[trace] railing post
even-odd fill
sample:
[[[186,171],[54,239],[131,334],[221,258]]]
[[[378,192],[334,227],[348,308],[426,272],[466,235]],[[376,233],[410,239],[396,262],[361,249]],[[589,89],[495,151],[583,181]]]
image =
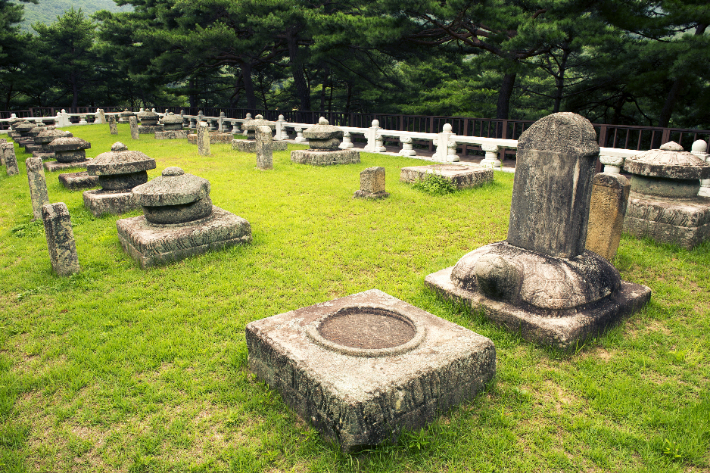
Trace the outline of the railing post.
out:
[[[605,125],[600,125],[599,139],[598,143],[600,147],[604,147],[606,146],[607,132],[607,126]]]

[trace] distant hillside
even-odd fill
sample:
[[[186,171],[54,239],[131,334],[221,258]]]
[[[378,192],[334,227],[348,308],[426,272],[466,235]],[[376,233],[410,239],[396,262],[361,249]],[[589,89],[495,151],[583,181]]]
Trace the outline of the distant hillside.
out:
[[[107,10],[112,12],[129,11],[133,8],[129,6],[118,7],[112,0],[39,0],[39,4],[24,4],[24,20],[21,26],[24,30],[31,31],[30,25],[37,22],[48,24],[55,22],[58,15],[61,16],[64,11],[69,10],[73,7],[78,10],[80,8],[88,16],[99,10]]]

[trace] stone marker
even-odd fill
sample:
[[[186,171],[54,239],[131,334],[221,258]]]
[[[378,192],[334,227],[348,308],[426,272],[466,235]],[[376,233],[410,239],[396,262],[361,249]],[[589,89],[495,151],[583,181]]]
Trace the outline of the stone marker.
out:
[[[19,169],[15,153],[14,146],[12,143],[7,143],[2,145],[4,149],[4,154],[6,170],[7,175],[11,176],[19,174]]]
[[[43,166],[41,158],[28,158],[26,161],[26,165],[29,187],[33,210],[34,219],[42,219],[42,208],[44,205],[49,203],[49,199]]]
[[[697,195],[700,188],[700,180],[710,178],[710,165],[691,153],[683,151],[682,147],[674,142],[668,142],[657,149],[644,152],[625,160],[624,170],[632,174],[629,204],[624,224],[624,231],[638,237],[647,236],[658,242],[677,244],[687,249],[691,249],[710,238],[710,200]]]
[[[232,149],[244,152],[255,153],[256,151],[255,133],[257,128],[261,126],[268,126],[272,132],[275,130],[276,122],[265,120],[262,115],[257,115],[255,119],[253,119],[248,115],[247,120],[242,124],[242,129],[247,132],[247,140],[239,139],[232,139]],[[272,137],[272,151],[284,151],[288,149],[288,144],[283,141],[273,141]]]
[[[588,120],[574,113],[555,113],[539,120],[523,133],[518,142],[517,160],[507,241],[486,245],[462,257],[456,265],[426,276],[425,283],[445,297],[470,303],[473,308],[482,309],[485,316],[494,322],[521,334],[523,338],[566,349],[600,332],[608,326],[639,309],[648,302],[651,292],[647,287],[622,281],[618,272],[608,261],[595,253],[585,250],[588,217],[595,163],[599,152],[594,129]]]
[[[202,156],[210,156],[210,140],[209,129],[207,124],[203,122],[199,122],[197,129],[197,138],[198,154]]]
[[[51,263],[54,271],[61,276],[67,276],[79,271],[80,269],[73,232],[71,224],[70,215],[67,206],[62,202],[52,204],[47,204],[42,207],[42,216]]]
[[[691,153],[699,158],[703,161],[710,164],[710,154],[707,153],[707,142],[703,140],[696,140],[692,145],[691,149]],[[702,179],[701,182],[701,186],[698,193],[698,197],[710,197],[710,179]]]
[[[39,150],[32,152],[33,157],[39,157],[45,160],[57,158],[50,146],[52,141],[57,138],[64,137],[73,137],[73,134],[69,132],[56,129],[46,129],[37,135],[34,140],[39,147]]]
[[[140,138],[138,128],[137,117],[133,116],[132,115],[129,119],[131,137],[134,141]]]
[[[61,184],[66,188],[70,190],[76,190],[97,187],[99,186],[99,177],[90,175],[86,172],[77,172],[75,173],[65,173],[59,174],[58,179]]]
[[[213,205],[209,196],[210,185],[207,180],[185,173],[179,167],[169,167],[164,170],[161,176],[133,189],[136,201],[143,208],[144,216],[117,220],[117,226],[119,238],[125,251],[139,262],[142,269],[152,266],[176,261],[212,250],[216,250],[251,241],[251,228],[248,221],[231,213]]]
[[[144,111],[136,115],[140,121],[140,126],[138,126],[138,134],[152,134],[163,131],[163,126],[158,124],[160,118],[159,114],[153,111]]]
[[[49,145],[56,158],[56,162],[45,162],[44,166],[46,170],[51,172],[73,168],[85,168],[89,161],[86,157],[85,150],[91,148],[91,144],[85,140],[75,137],[60,137],[54,139]]]
[[[291,152],[291,161],[298,164],[327,165],[358,163],[360,162],[360,152],[353,149],[340,149],[339,146],[344,133],[342,129],[331,125],[324,117],[320,117],[318,125],[314,125],[303,132],[303,135],[309,140],[309,150],[295,150]]]
[[[147,170],[156,169],[156,161],[139,151],[130,151],[122,142],[116,142],[111,146],[111,151],[99,154],[87,167],[88,175],[97,176],[102,189],[83,192],[84,206],[91,211],[93,215],[98,217],[103,214],[111,214],[118,215],[139,208],[132,191],[134,187],[148,182]]]
[[[630,192],[630,182],[624,176],[617,174],[598,173],[594,176],[591,197],[586,244],[586,249],[595,252],[610,262],[616,254],[620,240]]]
[[[97,119],[97,123],[100,124],[106,124],[106,118],[105,111],[102,109],[97,109],[98,114]]]
[[[119,114],[119,118],[118,123],[129,123],[129,121],[130,117],[134,117],[137,115],[131,111],[127,109],[123,109],[125,110]]]
[[[0,165],[5,165],[5,147],[8,143],[6,139],[0,139]]]
[[[436,165],[416,166],[405,167],[401,169],[400,178],[400,182],[413,183],[418,182],[426,179],[428,175],[439,175],[447,179],[458,189],[476,187],[493,181],[494,177],[494,173],[492,169],[485,168],[476,165],[444,164],[434,164]]]
[[[222,133],[214,131],[210,131],[208,132],[210,139],[210,144],[214,144],[218,143],[223,144],[228,144],[232,142],[233,138],[232,133]],[[187,135],[186,135],[189,144],[196,145],[198,140],[198,133],[192,133]]]
[[[256,168],[263,170],[273,169],[272,134],[271,128],[267,126],[258,126],[255,133],[257,163]]]
[[[360,173],[360,190],[356,191],[354,195],[355,198],[377,199],[389,197],[389,193],[385,191],[385,167],[371,167],[364,170]]]
[[[162,127],[162,131],[155,131],[155,139],[184,139],[188,137],[187,131],[183,129],[183,121],[182,117],[171,112],[168,112],[162,119],[163,126]]]
[[[32,153],[42,151],[43,148],[41,144],[37,143],[37,137],[43,132],[54,129],[54,127],[42,126],[37,126],[29,131],[28,136],[32,140],[25,142],[24,146],[26,153]]]
[[[110,134],[114,135],[118,134],[117,127],[117,125],[115,115],[109,115],[108,117],[108,121],[110,130]]]
[[[351,451],[389,441],[395,442],[402,431],[419,429],[456,405],[475,396],[496,374],[496,350],[491,340],[373,288],[368,291],[251,322],[246,327],[249,369],[280,394],[284,402],[315,427],[325,438],[340,443],[342,450]]]

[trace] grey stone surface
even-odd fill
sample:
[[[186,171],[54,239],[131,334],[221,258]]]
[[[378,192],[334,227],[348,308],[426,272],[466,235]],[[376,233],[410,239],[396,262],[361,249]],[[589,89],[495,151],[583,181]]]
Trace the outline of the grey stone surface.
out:
[[[492,169],[475,166],[470,166],[451,164],[437,164],[433,165],[404,167],[400,171],[400,182],[414,183],[426,179],[426,175],[433,174],[440,175],[450,181],[457,189],[476,187],[493,181],[494,177],[494,173]]]
[[[138,124],[137,119],[135,116],[131,116],[130,118],[129,116],[129,121],[131,137],[133,140],[137,140],[140,138],[138,128]]]
[[[32,157],[40,158],[44,161],[56,159],[56,157],[55,153],[51,152],[32,152]]]
[[[4,157],[7,175],[11,176],[19,174],[19,169],[13,144],[8,142],[7,144],[3,145],[4,151]]]
[[[163,127],[165,131],[178,131],[182,130],[183,126],[183,121],[182,116],[169,112],[162,119]]]
[[[295,150],[291,152],[291,161],[298,164],[323,165],[352,164],[351,163],[360,163],[360,155],[359,151],[351,150],[336,150],[332,151],[324,150],[309,150]]]
[[[595,252],[609,261],[613,259],[617,252],[623,228],[630,190],[630,183],[624,176],[617,174],[598,173],[594,177],[591,197],[586,244],[586,249]]]
[[[232,149],[242,152],[252,153],[256,153],[256,140],[253,141],[241,139],[231,139]],[[272,152],[277,151],[284,151],[288,150],[288,143],[284,141],[272,141]]]
[[[100,190],[91,190],[83,192],[83,198],[84,206],[96,217],[106,214],[119,215],[139,208],[134,195],[131,191],[111,191],[102,189]]]
[[[114,115],[108,115],[108,120],[110,132],[113,135],[118,134],[117,127],[116,119]]]
[[[155,169],[156,165],[155,160],[138,151],[129,151],[125,144],[117,142],[112,145],[111,151],[102,153],[92,160],[87,169],[89,174],[99,176],[107,176],[128,174]]]
[[[209,196],[210,190],[210,183],[205,179],[186,173],[179,167],[168,167],[163,170],[162,175],[145,184],[134,188],[133,191],[137,196],[138,202],[141,206],[151,206],[155,207],[164,206],[182,205],[192,203]]]
[[[99,180],[98,176],[92,176],[87,173],[89,172],[78,172],[76,173],[67,173],[59,174],[58,179],[61,184],[66,188],[70,190],[76,190],[97,187],[99,186]]]
[[[48,161],[44,162],[44,167],[46,171],[52,172],[63,171],[76,168],[86,168],[90,160],[86,159],[82,161],[74,161],[66,163],[55,161]]]
[[[203,123],[199,123],[197,130],[197,140],[198,154],[202,156],[209,156],[211,152],[210,147],[210,136],[208,127]]]
[[[42,208],[44,205],[49,203],[49,199],[46,181],[42,162],[41,158],[27,158],[26,163],[28,181],[33,211],[34,219],[42,219]]]
[[[211,131],[210,130],[209,135],[211,144],[217,143],[224,144],[230,144],[233,138],[233,135],[229,133],[222,133]],[[198,140],[198,134],[187,134],[188,143],[193,144],[197,144]]]
[[[213,208],[212,202],[209,195],[199,200],[185,204],[180,205],[158,206],[143,206],[143,213],[149,223],[162,225],[169,224],[177,224],[189,222],[205,218],[209,216]]]
[[[139,125],[138,128],[138,133],[141,134],[156,134],[154,133],[159,132],[163,131],[163,127],[160,125],[153,125],[149,126],[145,125]]]
[[[473,397],[495,376],[496,356],[494,344],[486,338],[375,289],[255,321],[247,325],[246,332],[250,369],[273,389],[279,392],[284,402],[319,430],[323,436],[340,444],[343,450],[352,451],[389,440],[395,442],[403,429],[419,429],[452,407]]]
[[[199,254],[249,242],[252,240],[250,224],[246,220],[213,205],[211,213],[207,218],[182,224],[161,226],[152,224],[143,216],[117,220],[118,237],[125,251],[140,263],[142,269],[158,265],[166,264]]]
[[[8,143],[6,139],[0,139],[0,165],[5,165],[5,155],[6,151],[5,151],[8,146],[14,146],[10,143]]]
[[[255,129],[256,161],[256,165],[257,169],[266,170],[273,169],[273,154],[272,147],[273,141],[271,128],[267,126],[260,126]]]
[[[170,130],[168,131],[160,131],[155,133],[155,139],[188,139],[188,134],[187,130]]]
[[[385,167],[370,167],[360,172],[360,189],[354,193],[354,197],[357,198],[376,199],[389,197],[389,193],[385,191]]]
[[[318,124],[310,127],[303,131],[303,135],[308,141],[311,149],[337,149],[343,137],[343,130],[330,124],[324,117],[320,117]]]
[[[78,272],[80,269],[76,247],[72,229],[70,215],[67,206],[62,202],[52,204],[47,204],[42,207],[42,216],[51,264],[54,271],[61,276],[67,276]]]
[[[263,119],[263,115],[256,115],[255,119],[245,121],[242,126],[243,130],[247,132],[247,139],[251,140],[255,140],[255,130],[260,126],[267,126],[273,131],[276,125],[275,122],[270,121]]]
[[[88,142],[80,138],[71,136],[73,137],[60,137],[56,138],[50,142],[50,146],[52,151],[56,153],[71,152],[89,149],[91,148],[91,144]]]
[[[142,126],[146,127],[150,127],[158,125],[158,120],[159,122],[160,117],[158,113],[151,111],[144,111],[138,113],[136,115]]]
[[[54,139],[62,137],[73,137],[73,134],[69,132],[55,129],[47,129],[39,134],[34,138],[35,143],[41,146],[40,152],[47,153],[55,153],[51,147],[51,143]]]
[[[705,179],[710,178],[710,165],[691,153],[683,150],[682,146],[672,141],[662,145],[660,149],[650,150],[631,157],[624,161],[624,170],[635,175],[672,179],[689,180]]]
[[[126,108],[124,111],[119,114],[119,118],[118,122],[121,123],[129,123],[130,116],[131,117],[135,117],[135,113],[127,109]]]
[[[81,150],[65,151],[55,151],[54,155],[58,163],[63,163],[67,164],[83,162],[87,160],[85,150]]]

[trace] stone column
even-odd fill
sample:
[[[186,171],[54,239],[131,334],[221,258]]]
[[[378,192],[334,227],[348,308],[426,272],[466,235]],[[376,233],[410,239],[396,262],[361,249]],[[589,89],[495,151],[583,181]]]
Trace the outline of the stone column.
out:
[[[483,143],[480,148],[485,152],[485,156],[480,164],[482,167],[494,169],[500,169],[502,166],[502,162],[498,159],[499,153],[499,146],[495,144],[491,143]]]
[[[691,149],[691,153],[696,156],[705,161],[710,163],[710,154],[707,153],[707,143],[703,140],[696,140],[692,145]],[[710,179],[702,179],[701,182],[701,188],[699,189],[698,196],[703,197],[710,197]]]
[[[449,162],[458,162],[460,159],[458,155],[456,154],[457,150],[457,144],[455,140],[454,141],[453,136],[452,136],[449,141],[447,147],[447,157],[446,161]]]
[[[88,124],[86,117],[86,115],[81,115],[80,118],[79,125],[84,125]]]
[[[198,154],[202,156],[210,156],[210,143],[209,126],[204,122],[199,122],[197,130],[197,136]]]
[[[343,136],[343,140],[339,146],[340,149],[349,149],[354,147],[354,145],[351,140],[351,136],[349,132],[344,132]]]
[[[33,210],[34,219],[38,219],[42,218],[42,208],[44,205],[49,203],[48,191],[44,171],[42,158],[28,158],[26,161],[27,174]]]
[[[586,249],[595,252],[609,261],[613,259],[617,252],[623,227],[624,219],[626,212],[630,190],[630,183],[628,179],[620,174],[597,173],[594,177],[590,205],[586,245]]]
[[[226,117],[225,113],[221,111],[218,120],[218,132],[222,133],[225,132],[224,127],[224,121]]]
[[[137,117],[132,115],[129,119],[131,138],[135,140],[139,139],[140,135],[139,136]]]
[[[198,128],[197,127],[198,122],[197,118],[192,117],[188,120],[190,120],[190,123],[189,128],[194,129]]]
[[[592,182],[595,172],[595,163],[600,151],[594,129],[589,121],[574,113],[557,113],[539,120],[522,134],[518,142],[517,159],[507,241],[512,245],[553,257],[572,258],[582,253],[585,248]]]
[[[110,134],[114,135],[118,134],[117,129],[116,117],[113,115],[109,115],[108,120],[110,130]]]
[[[416,156],[416,152],[413,148],[412,139],[410,136],[401,136],[400,141],[403,146],[399,153],[401,156],[405,156],[409,157]]]
[[[375,141],[374,152],[385,152],[386,150],[385,146],[383,145],[384,141],[383,137],[380,133],[376,133]]]
[[[432,158],[436,160],[447,161],[449,141],[454,134],[452,131],[452,126],[447,123],[443,127],[443,131],[437,135],[436,140],[435,138],[436,151]]]
[[[379,120],[373,120],[371,126],[366,133],[367,143],[364,150],[370,152],[376,152],[376,143],[379,127]]]
[[[257,168],[263,170],[273,169],[272,135],[271,128],[268,126],[258,126],[255,135],[256,144]]]
[[[285,131],[285,127],[286,121],[284,115],[280,114],[278,117],[275,127],[275,133],[274,140],[280,141],[287,138]]]
[[[11,176],[19,174],[19,169],[15,153],[14,146],[11,142],[4,146],[5,148],[5,162],[7,175]]]
[[[73,232],[71,224],[70,215],[67,206],[62,202],[52,204],[47,204],[42,207],[42,215],[50,258],[53,269],[59,276],[66,276],[78,272],[80,269]]]
[[[623,157],[617,157],[600,155],[599,160],[604,166],[603,172],[607,174],[620,174],[622,168],[625,160]]]
[[[295,127],[295,131],[297,135],[294,141],[300,143],[305,142],[306,140],[302,132],[303,131],[302,127]]]

